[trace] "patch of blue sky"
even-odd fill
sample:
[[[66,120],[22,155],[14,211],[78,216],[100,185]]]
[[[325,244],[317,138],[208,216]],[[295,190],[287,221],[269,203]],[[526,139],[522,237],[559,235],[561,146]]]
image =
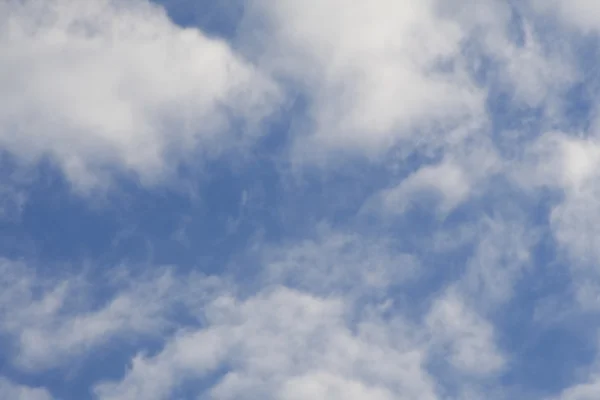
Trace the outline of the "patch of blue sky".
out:
[[[180,26],[192,28],[199,28],[205,33],[213,36],[232,40],[236,35],[237,28],[244,15],[244,2],[237,0],[226,0],[215,2],[203,0],[196,1],[192,0],[152,0],[152,2],[163,7],[173,21]]]

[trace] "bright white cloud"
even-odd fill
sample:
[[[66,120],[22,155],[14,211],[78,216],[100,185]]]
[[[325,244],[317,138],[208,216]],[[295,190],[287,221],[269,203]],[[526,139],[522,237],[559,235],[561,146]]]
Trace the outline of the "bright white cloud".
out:
[[[0,146],[28,164],[47,156],[59,166],[78,189],[87,189],[107,184],[113,171],[132,173],[148,185],[166,177],[187,157],[212,157],[230,148],[243,146],[249,139],[231,127],[228,115],[232,114],[248,123],[247,131],[256,129],[256,125],[271,109],[277,95],[277,88],[254,67],[235,54],[224,41],[207,37],[198,29],[183,29],[172,23],[162,9],[143,0],[117,1],[26,0],[2,2],[0,6],[0,45],[2,49],[0,78]]]
[[[542,135],[527,148],[527,152],[524,156],[524,163],[516,168],[513,172],[517,181],[526,189],[545,187],[555,189],[564,190],[567,196],[580,195],[588,189],[595,178],[598,163],[600,163],[600,146],[596,137],[585,134],[570,135],[562,132],[550,132]]]
[[[454,140],[450,131],[468,121],[481,119],[484,92],[473,84],[465,74],[460,56],[461,43],[467,35],[457,21],[439,16],[435,1],[420,2],[379,0],[370,2],[350,3],[336,0],[300,2],[290,0],[274,2],[253,1],[253,12],[259,16],[250,25],[254,28],[259,24],[267,36],[262,63],[276,74],[292,79],[307,93],[310,103],[310,118],[315,128],[306,137],[298,138],[299,157],[323,156],[318,151],[342,149],[375,156],[401,141],[412,147],[418,145],[429,146],[440,140],[435,133],[441,128],[444,135],[443,142]],[[460,137],[463,133],[455,132],[454,138]]]
[[[549,99],[574,78],[568,62],[541,46],[531,26],[525,20],[523,45],[516,43],[508,34],[511,22],[511,9],[506,3],[492,0],[478,2],[477,8],[460,1],[443,2],[432,0],[418,2],[381,0],[351,4],[337,0],[301,2],[290,0],[275,2],[255,0],[247,26],[261,31],[261,44],[251,44],[262,52],[257,57],[264,69],[294,82],[309,100],[309,120],[296,132],[294,154],[297,160],[328,161],[338,150],[369,156],[374,160],[396,145],[406,154],[416,149],[427,151],[450,148],[488,129],[488,113],[485,102],[488,95],[487,85],[494,82],[502,86],[519,106],[529,107],[552,103]],[[494,61],[496,69],[485,82],[478,81],[477,72],[486,68],[481,64],[486,57]]]

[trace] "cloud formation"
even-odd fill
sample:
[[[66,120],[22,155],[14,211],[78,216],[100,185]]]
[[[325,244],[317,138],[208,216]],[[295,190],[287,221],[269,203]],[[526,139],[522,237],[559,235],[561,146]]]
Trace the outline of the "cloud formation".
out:
[[[0,3],[0,140],[0,233],[7,244],[0,246],[0,397],[23,399],[259,399],[586,400],[598,395],[597,345],[599,297],[600,147],[598,139],[596,55],[599,20],[592,1],[459,1],[252,0],[241,5],[239,18],[231,18],[235,0],[210,10],[226,13],[233,27],[214,28],[204,17],[181,22],[184,9],[209,12],[205,1],[11,0]],[[60,254],[38,250],[48,236],[66,250]],[[77,251],[80,241],[99,245],[92,256]],[[114,245],[125,232],[134,232],[148,251],[133,240]],[[78,235],[63,235],[62,228],[75,225]],[[107,194],[105,202],[93,202],[97,193]],[[181,195],[181,184],[196,196]]]
[[[0,39],[3,49],[0,133],[1,146],[25,163],[34,163],[46,156],[56,163],[79,190],[106,184],[114,170],[133,174],[147,185],[172,176],[181,162],[200,153],[209,158],[249,141],[262,118],[271,111],[277,96],[277,86],[253,66],[234,53],[225,41],[208,37],[196,29],[184,29],[172,23],[162,9],[145,1],[116,2],[108,0],[81,2],[59,0],[45,1],[5,1],[0,10],[2,17]],[[232,117],[248,122],[247,132],[231,133]]]

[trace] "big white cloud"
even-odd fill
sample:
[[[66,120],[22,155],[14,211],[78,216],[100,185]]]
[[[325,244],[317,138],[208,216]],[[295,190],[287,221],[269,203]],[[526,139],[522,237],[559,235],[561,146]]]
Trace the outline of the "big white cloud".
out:
[[[337,0],[298,2],[291,0],[272,2],[259,0],[252,2],[255,19],[248,23],[252,28],[266,30],[268,37],[261,57],[262,65],[274,73],[291,79],[308,97],[311,130],[307,138],[299,139],[300,157],[312,156],[318,149],[335,150],[366,151],[368,155],[378,155],[388,147],[402,140],[424,143],[432,138],[429,134],[436,124],[448,131],[468,120],[481,117],[483,92],[473,84],[465,73],[460,56],[461,43],[465,38],[465,32],[456,20],[442,17],[437,13],[435,1],[416,2],[383,0],[351,3]],[[422,137],[413,137],[420,130]],[[306,151],[307,144],[312,151]]]
[[[2,2],[0,6],[0,45],[2,52],[0,67],[0,146],[14,155],[22,162],[33,163],[47,156],[60,167],[76,187],[83,189],[106,184],[113,170],[135,174],[145,183],[153,183],[174,171],[182,159],[191,155],[206,157],[246,142],[242,135],[229,127],[230,114],[247,122],[249,132],[269,112],[277,92],[276,87],[250,64],[236,55],[224,41],[207,37],[198,29],[184,29],[171,22],[163,9],[144,0],[112,1],[26,0]]]

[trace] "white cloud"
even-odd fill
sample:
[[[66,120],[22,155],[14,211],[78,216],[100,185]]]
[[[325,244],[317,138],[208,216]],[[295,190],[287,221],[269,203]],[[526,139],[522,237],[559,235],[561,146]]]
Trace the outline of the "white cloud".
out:
[[[467,176],[464,170],[452,162],[443,162],[437,165],[421,167],[419,170],[412,174],[395,187],[386,190],[381,194],[383,207],[378,209],[395,213],[403,213],[407,211],[411,205],[419,204],[422,200],[420,194],[424,192],[432,192],[441,197],[438,208],[442,214],[446,214],[462,202],[468,198],[471,190],[471,185]]]
[[[265,280],[280,283],[322,294],[332,293],[357,294],[357,295],[370,293],[379,297],[385,296],[388,288],[404,284],[418,276],[420,268],[417,258],[396,248],[394,241],[386,237],[372,237],[351,232],[337,231],[321,224],[317,229],[316,237],[286,246],[281,246],[264,250]]]
[[[433,151],[446,151],[470,138],[486,136],[490,128],[486,101],[489,85],[501,86],[517,107],[546,106],[555,113],[557,96],[575,76],[569,62],[561,53],[544,48],[528,20],[523,19],[524,43],[516,43],[508,34],[512,27],[511,5],[498,1],[479,1],[476,8],[462,1],[402,1],[380,0],[364,3],[351,3],[335,0],[300,2],[289,0],[274,2],[254,0],[243,33],[252,32],[248,37],[260,39],[249,46],[264,69],[295,84],[308,100],[308,120],[298,124],[294,139],[293,155],[295,161],[314,161],[328,164],[338,152],[370,156],[372,160],[379,160],[391,148],[400,148],[403,155],[416,150],[429,154]],[[485,59],[493,61],[494,68],[486,72]],[[480,73],[487,77],[482,81],[475,76]]]
[[[208,305],[206,313],[207,326],[201,330],[183,333],[173,338],[158,355],[151,357],[137,357],[122,382],[100,384],[96,389],[99,399],[124,400],[143,397],[150,400],[169,398],[170,394],[178,385],[200,379],[221,366],[228,370],[207,393],[210,398],[231,399],[250,396],[268,399],[295,399],[304,394],[316,399],[339,398],[352,394],[357,398],[362,398],[359,394],[385,399],[404,397],[427,400],[437,399],[431,380],[423,368],[424,354],[407,333],[411,328],[399,320],[386,323],[376,318],[360,318],[351,329],[346,314],[346,304],[339,297],[324,298],[280,287],[264,291],[246,300],[240,300],[226,295]]]
[[[505,168],[505,163],[487,138],[480,137],[446,149],[444,158],[435,164],[424,163],[415,171],[403,178],[400,182],[382,190],[369,198],[363,206],[361,212],[377,214],[383,218],[408,213],[414,208],[424,208],[434,211],[439,218],[443,219],[458,207],[467,202],[485,194],[490,184],[490,178],[501,174]]]
[[[505,357],[495,343],[495,328],[477,309],[477,299],[456,291],[444,292],[424,314],[411,320],[393,301],[395,293],[387,289],[404,282],[422,267],[395,247],[397,243],[375,237],[340,232],[321,226],[312,240],[275,247],[262,247],[260,260],[264,262],[264,273],[252,293],[244,284],[234,288],[222,279],[157,273],[146,276],[119,275],[106,287],[111,293],[101,305],[86,291],[92,287],[84,277],[45,279],[21,264],[4,260],[2,274],[0,325],[16,342],[16,366],[31,374],[59,367],[87,356],[93,350],[125,339],[134,344],[149,335],[164,344],[157,352],[147,353],[141,346],[121,380],[94,382],[94,392],[100,400],[166,399],[175,397],[182,388],[209,398],[234,399],[251,396],[264,399],[291,400],[308,396],[317,399],[353,398],[443,400],[445,386],[429,368],[430,362],[446,362],[452,376],[460,377],[460,391],[472,390],[481,378],[494,376],[503,370]],[[465,290],[459,280],[454,290]],[[181,312],[193,318],[181,319]],[[496,240],[493,233],[487,239]]]
[[[592,381],[588,383],[584,383],[575,385],[565,390],[559,398],[561,400],[593,400],[597,399],[600,395],[600,382],[596,379],[592,379]]]
[[[522,45],[511,44],[506,37],[501,35],[496,35],[493,39],[486,42],[487,46],[485,50],[498,64],[500,74],[498,78],[500,83],[511,96],[512,106],[516,108],[538,107],[545,106],[547,117],[555,118],[563,102],[563,91],[577,79],[577,72],[569,55],[569,49],[558,46],[554,48],[542,45],[539,37],[527,16],[522,16]]]
[[[346,399],[353,400],[371,399],[378,400],[390,400],[394,398],[390,391],[379,388],[371,388],[361,383],[323,372],[316,373],[290,379],[280,391],[280,395],[276,398],[283,400],[325,399],[340,400]]]
[[[537,11],[553,15],[561,21],[568,24],[573,27],[580,29],[585,32],[596,31],[600,28],[600,19],[599,15],[600,9],[600,5],[595,0],[575,0],[571,1],[563,0],[530,0]]]
[[[463,131],[450,132],[461,125],[479,125],[485,92],[476,87],[465,73],[460,55],[461,43],[467,35],[456,20],[439,16],[435,1],[418,2],[381,0],[362,3],[350,3],[336,0],[300,2],[290,0],[271,2],[259,0],[253,2],[253,15],[259,15],[250,25],[253,29],[264,26],[266,42],[261,65],[297,83],[308,96],[310,103],[311,132],[297,140],[298,158],[323,157],[322,151],[341,149],[375,156],[400,142],[412,147],[420,145],[432,147],[462,137]],[[442,65],[446,62],[453,66],[445,69]],[[443,138],[438,137],[437,130],[443,131]]]
[[[394,293],[386,292],[386,286],[404,282],[404,272],[398,271],[401,276],[372,281],[369,277],[373,263],[387,273],[402,269],[406,256],[393,250],[393,244],[356,235],[344,234],[322,226],[314,239],[278,248],[263,247],[265,267],[263,279],[251,294],[244,286],[222,291],[220,295],[200,305],[202,326],[181,326],[179,332],[165,338],[165,345],[158,354],[149,355],[139,352],[121,380],[100,383],[94,388],[98,398],[104,400],[126,400],[140,398],[155,400],[172,398],[182,386],[206,398],[231,399],[246,397],[285,400],[304,398],[327,399],[355,398],[440,400],[444,398],[444,386],[428,369],[430,362],[446,362],[452,376],[460,377],[459,389],[466,393],[475,389],[479,380],[497,376],[505,367],[506,357],[497,346],[494,325],[478,312],[476,296],[463,296],[460,282],[437,298],[429,310],[415,321],[404,318],[402,309],[393,304]],[[375,294],[370,300],[355,294]],[[487,238],[493,242],[495,229]],[[499,267],[490,262],[489,269]]]
[[[250,286],[229,287],[225,279],[178,275],[166,270],[142,276],[127,275],[116,282],[90,282],[84,275],[46,278],[23,263],[0,259],[0,329],[15,356],[10,360],[20,373],[32,375],[64,366],[106,345],[150,337],[164,346],[151,353],[140,347],[121,379],[92,383],[96,396],[103,400],[173,399],[182,388],[216,399],[413,399],[420,400],[475,399],[493,396],[486,385],[505,372],[511,356],[500,347],[493,314],[512,300],[517,282],[526,274],[539,233],[507,210],[517,205],[492,178],[504,178],[538,200],[543,188],[561,194],[548,218],[553,236],[569,258],[578,300],[585,306],[600,308],[600,218],[600,146],[593,130],[584,134],[548,133],[532,139],[519,135],[520,161],[505,160],[493,142],[505,133],[493,131],[486,106],[489,85],[507,91],[510,111],[543,107],[541,126],[552,126],[560,116],[563,89],[577,77],[565,54],[542,41],[529,14],[524,15],[522,45],[509,40],[510,6],[499,0],[481,0],[476,6],[459,0],[377,0],[371,1],[311,0],[251,1],[236,43],[250,62],[223,41],[174,25],[160,8],[144,0],[16,0],[0,4],[0,147],[30,166],[48,156],[81,191],[109,184],[114,171],[130,173],[149,185],[166,178],[188,159],[214,157],[252,141],[260,123],[282,99],[277,81],[287,84],[290,97],[298,90],[308,99],[308,114],[293,119],[307,117],[291,135],[294,161],[335,161],[337,153],[365,155],[378,162],[394,161],[415,172],[400,180],[393,174],[375,177],[385,188],[367,203],[381,213],[376,223],[409,210],[425,194],[435,194],[434,211],[445,218],[462,205],[468,221],[459,227],[448,217],[429,235],[414,239],[411,231],[388,233],[376,226],[377,235],[320,226],[313,237],[299,242],[259,243],[255,250],[261,265]],[[583,29],[598,29],[593,3],[577,0],[578,9],[558,0],[542,6]],[[26,388],[0,378],[0,397],[50,399],[46,390]],[[562,400],[588,400],[597,395],[596,376],[563,392]],[[6,190],[6,203],[0,196],[0,215],[19,209],[25,196]],[[417,149],[426,162],[407,166],[402,158]],[[404,251],[416,242],[424,243],[423,260]],[[488,57],[494,65],[478,79],[479,62]],[[177,237],[192,245],[195,238],[182,228]],[[244,191],[238,208],[247,208],[253,197]],[[418,290],[421,297],[396,305]],[[184,216],[184,229],[195,217]],[[238,121],[249,126],[236,133]],[[484,209],[494,217],[474,215]],[[243,35],[265,41],[260,45]]]
[[[563,190],[567,196],[580,195],[588,189],[595,178],[597,166],[600,161],[600,145],[595,137],[584,134],[575,134],[571,135],[561,132],[549,132],[542,135],[526,149],[524,156],[523,163],[519,165],[511,172],[517,182],[525,189],[544,187],[554,189]]]
[[[104,304],[93,305],[94,298],[89,293],[93,288],[93,284],[82,276],[70,276],[63,280],[44,278],[36,274],[27,265],[3,259],[0,264],[2,276],[0,302],[0,330],[9,335],[16,349],[14,363],[23,370],[39,371],[54,367],[64,366],[68,360],[86,355],[89,351],[113,341],[121,339],[134,341],[142,337],[159,337],[170,328],[171,322],[167,315],[175,304],[184,304],[191,308],[195,304],[182,295],[203,291],[204,293],[195,295],[193,301],[201,301],[204,296],[208,296],[221,284],[213,279],[189,276],[185,281],[180,281],[167,270],[155,275],[128,277],[129,282],[119,288],[104,287],[110,292],[114,292]],[[193,285],[193,289],[184,290],[184,285]]]
[[[558,204],[552,211],[550,218],[551,225],[558,243],[562,246],[573,259],[590,266],[595,265],[600,258],[599,242],[598,235],[600,232],[598,226],[599,220],[597,216],[600,211],[600,203],[598,199],[600,192],[597,183],[589,186],[584,192],[567,197],[564,201]]]
[[[519,185],[532,193],[539,193],[539,189],[546,189],[559,194],[548,216],[549,226],[563,256],[568,259],[575,295],[583,306],[596,308],[600,306],[599,299],[598,279],[600,275],[597,264],[600,259],[599,225],[600,203],[598,196],[600,192],[600,175],[597,170],[600,163],[600,146],[596,137],[589,133],[573,135],[560,132],[552,132],[540,136],[530,147],[524,157],[524,162],[517,166],[511,173]]]
[[[598,197],[600,190],[600,174],[598,174],[598,165],[600,165],[600,146],[595,138],[577,138],[564,135],[558,135],[556,141],[557,150],[549,154],[542,162],[542,169],[548,173],[547,181],[549,186],[562,191],[564,196],[562,201],[553,208],[550,217],[550,222],[557,240],[567,251],[571,256],[587,265],[595,265],[600,258],[598,235],[600,204]]]
[[[178,164],[192,156],[211,157],[229,148],[242,146],[249,140],[229,125],[228,113],[240,117],[249,124],[249,132],[270,111],[277,95],[277,87],[250,64],[235,54],[224,41],[207,37],[198,29],[183,29],[172,23],[163,10],[145,0],[115,1],[28,0],[3,2],[0,6],[0,45],[3,50],[0,72],[0,146],[28,164],[47,156],[60,166],[77,189],[87,189],[107,184],[114,170],[136,174],[145,184],[152,184],[174,172]]]
[[[426,324],[431,329],[434,341],[443,346],[449,346],[449,362],[456,367],[458,371],[465,372],[472,375],[481,376],[497,373],[504,367],[506,360],[495,344],[494,327],[470,308],[455,290],[450,289],[435,301],[426,317]]]
[[[477,305],[482,309],[495,307],[506,303],[513,297],[515,284],[524,277],[528,268],[532,266],[531,252],[539,237],[539,231],[526,225],[521,221],[504,218],[483,218],[477,229],[477,237],[473,253],[468,262],[466,270],[460,281],[461,291],[466,296],[470,296]]]
[[[42,388],[35,388],[22,385],[16,384],[0,376],[0,397],[4,399],[17,400],[51,400],[53,398],[47,390]]]
[[[580,371],[577,375],[579,376],[574,383],[562,390],[560,394],[551,398],[551,400],[592,400],[597,399],[600,394],[600,377],[598,360],[598,354],[595,360],[587,369],[587,371]]]

